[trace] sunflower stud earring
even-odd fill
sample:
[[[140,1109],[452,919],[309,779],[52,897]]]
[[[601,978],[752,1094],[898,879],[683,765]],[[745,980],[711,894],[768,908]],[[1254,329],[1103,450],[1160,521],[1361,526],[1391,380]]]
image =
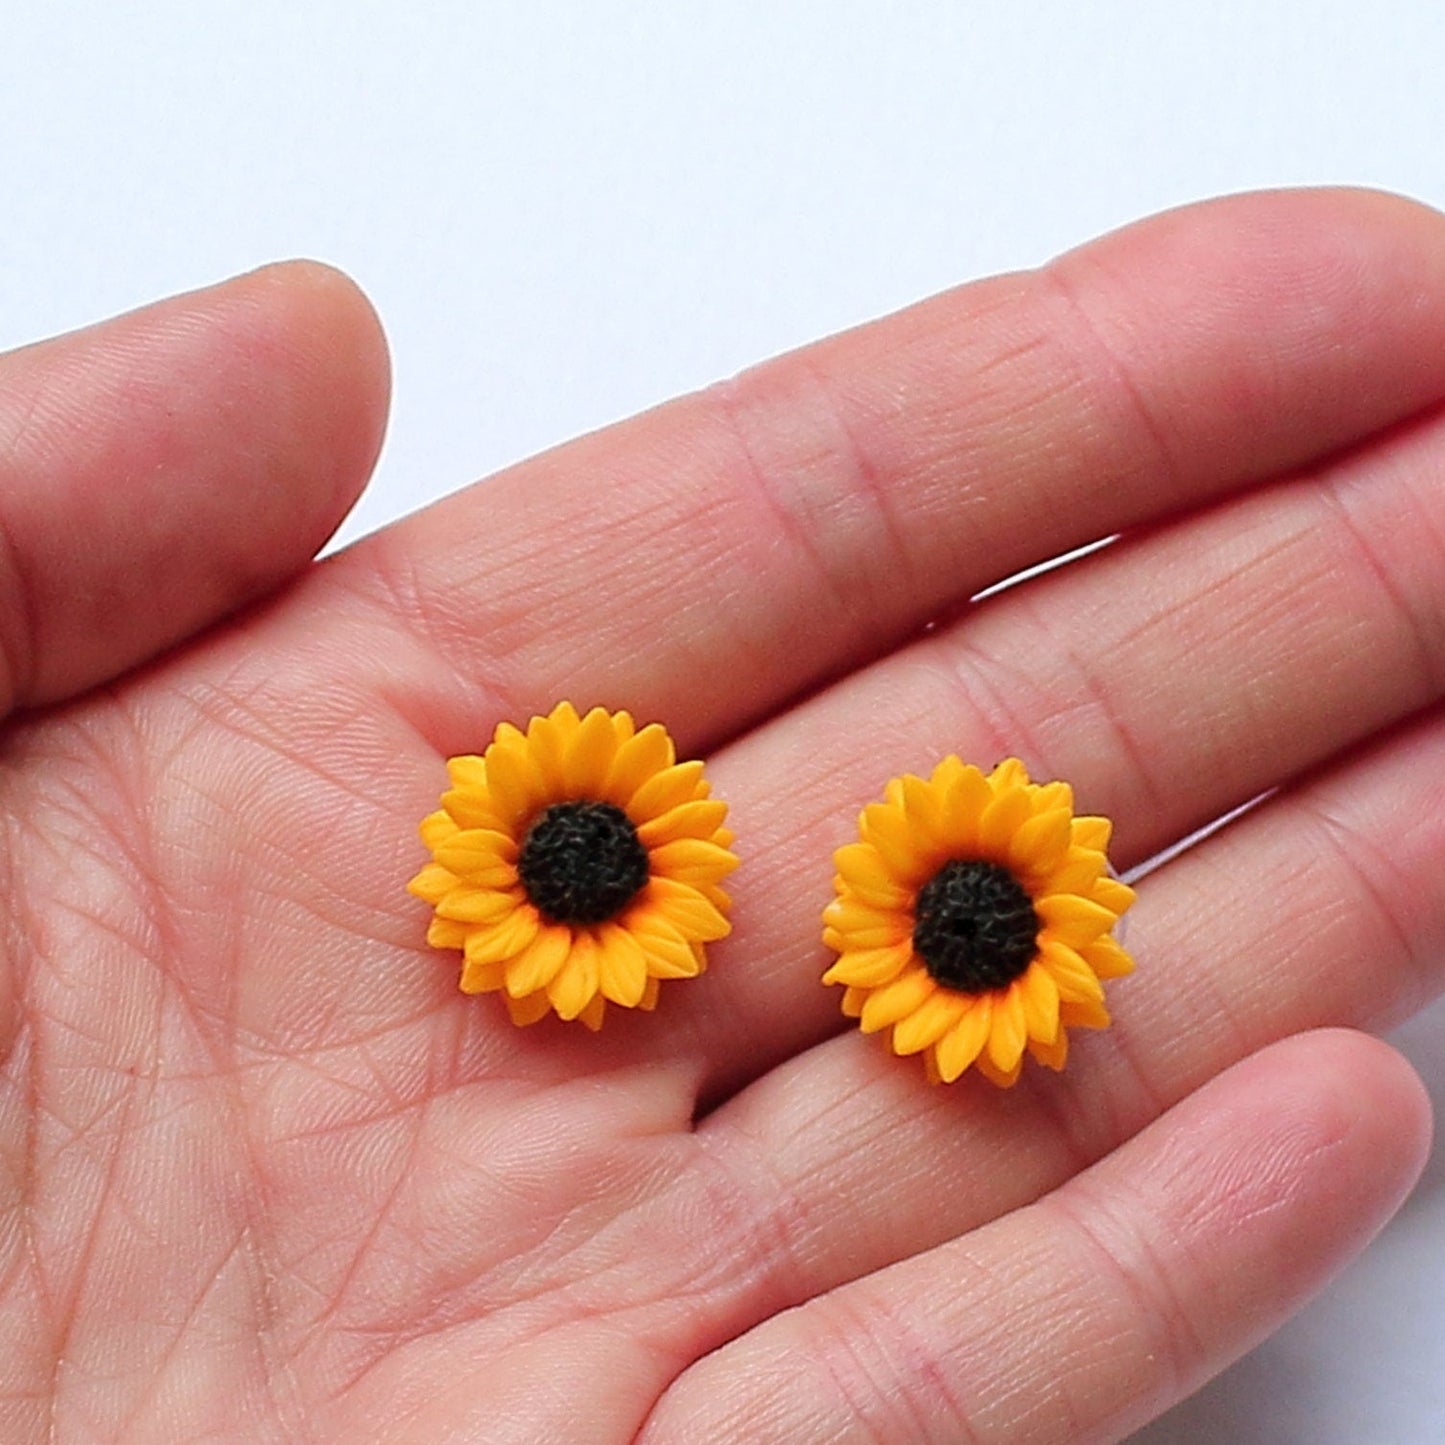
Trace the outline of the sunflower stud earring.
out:
[[[513,1023],[531,1024],[550,1012],[598,1030],[608,1005],[654,1009],[662,980],[694,977],[705,969],[705,944],[727,935],[729,899],[719,884],[737,866],[723,803],[712,798],[700,761],[677,762],[672,738],[658,723],[638,729],[629,713],[594,708],[583,716],[564,701],[522,730],[502,722],[484,754],[448,760],[451,787],[419,829],[434,858],[407,886],[435,910],[426,936],[433,947],[462,950],[461,989],[468,993],[502,992]]]
[[[1026,1054],[1055,1071],[1066,1064],[1069,1027],[1106,1028],[1110,1022],[1101,981],[1128,974],[1134,964],[1110,933],[1134,898],[1134,891],[1111,875],[1106,853],[1111,828],[1107,818],[1074,815],[1072,790],[1063,782],[1033,783],[1019,759],[1008,758],[988,774],[950,755],[926,779],[909,774],[888,783],[884,800],[863,808],[859,840],[836,850],[835,900],[824,911],[824,942],[839,955],[822,979],[845,987],[841,1009],[868,1033],[888,1031],[896,1055],[923,1054],[931,1079],[951,1083],[972,1066],[1002,1088],[1016,1083]]]

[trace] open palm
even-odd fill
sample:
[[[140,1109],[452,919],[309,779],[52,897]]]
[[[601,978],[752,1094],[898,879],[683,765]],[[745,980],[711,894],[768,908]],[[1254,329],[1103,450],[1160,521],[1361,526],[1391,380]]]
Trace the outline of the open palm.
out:
[[[0,1437],[8,1441],[1064,1441],[1114,1439],[1161,1410],[1268,1331],[1365,1241],[1410,1187],[1429,1132],[1423,1092],[1399,1057],[1361,1033],[1399,1019],[1435,989],[1445,900],[1445,429],[1445,221],[1378,195],[1310,193],[1240,198],[1152,220],[1032,273],[963,289],[511,470],[325,562],[308,560],[363,484],[382,428],[386,365],[375,322],[348,282],[313,266],[278,267],[0,360],[0,655],[13,712],[3,746],[4,883]],[[1261,793],[1269,800],[1145,878],[1129,932],[1140,970],[1111,989],[1116,1028],[1079,1039],[1064,1075],[1029,1068],[1011,1093],[972,1077],[944,1090],[841,1020],[818,934],[836,848],[886,779],[954,752],[986,765],[1011,752],[1117,821],[1115,860],[1129,868]],[[599,1036],[554,1019],[517,1031],[496,999],[460,995],[455,958],[424,947],[427,910],[403,889],[424,858],[414,828],[445,786],[444,760],[565,697],[664,721],[729,802],[743,865],[731,882],[736,927],[699,981],[666,985],[656,1014],[612,1013]],[[1116,544],[978,602],[968,599],[1021,569],[1118,532]]]

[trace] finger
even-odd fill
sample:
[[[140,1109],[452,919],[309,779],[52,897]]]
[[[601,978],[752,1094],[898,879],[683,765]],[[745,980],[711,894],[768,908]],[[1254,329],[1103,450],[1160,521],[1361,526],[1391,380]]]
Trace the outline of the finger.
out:
[[[1366,1243],[1397,1207],[1422,1168],[1428,1146],[1429,1104],[1416,1077],[1393,1050],[1356,1035],[1329,1032],[1281,1042],[1207,1085],[1136,1139],[1047,1198],[970,1234],[776,1316],[692,1366],[665,1394],[640,1437],[649,1445],[696,1439],[875,1441],[968,1439],[982,1445],[1117,1440],[1189,1393],[1281,1323]]]
[[[381,440],[388,381],[384,344],[370,307],[351,283],[322,265],[278,265],[0,358],[0,709],[55,701],[112,677],[274,587],[306,562],[344,516],[367,478]]]
[[[1445,686],[1445,492],[1436,485],[1445,421],[1435,417],[1305,476],[1239,497],[1005,592],[960,621],[875,664],[722,752],[711,770],[747,848],[736,882],[738,931],[715,950],[716,966],[687,997],[685,1027],[694,1027],[713,1066],[712,1097],[838,1027],[836,998],[817,986],[819,912],[831,894],[832,850],[854,837],[857,812],[893,774],[927,771],[950,751],[987,765],[1010,753],[1023,757],[1036,777],[1070,779],[1083,809],[1116,820],[1115,863],[1128,867],[1235,807],[1435,701]]]
[[[907,635],[945,608],[1021,567],[1319,457],[1434,403],[1445,393],[1445,228],[1435,214],[1377,194],[1310,192],[1240,197],[1165,216],[1105,239],[1039,273],[984,282],[760,368],[747,376],[511,470],[358,548],[328,580],[375,601],[377,617],[445,663],[453,709],[474,738],[501,712],[522,717],[568,695],[666,719],[687,746],[701,746]]]
[[[1309,1029],[1339,1025],[1375,1030],[1391,1026],[1440,990],[1445,965],[1445,714],[1440,715],[1281,795],[1142,879],[1129,935],[1140,969],[1112,987],[1113,1029],[1078,1038],[1063,1075],[1029,1070],[1007,1094],[978,1079],[943,1091],[928,1084],[921,1067],[854,1031],[813,1048],[751,1085],[704,1121],[696,1136],[747,1196],[764,1201],[753,1237],[778,1242],[768,1266],[740,1284],[739,1313],[756,1319],[1029,1203],[1119,1145],[1232,1063],[1277,1040]]]

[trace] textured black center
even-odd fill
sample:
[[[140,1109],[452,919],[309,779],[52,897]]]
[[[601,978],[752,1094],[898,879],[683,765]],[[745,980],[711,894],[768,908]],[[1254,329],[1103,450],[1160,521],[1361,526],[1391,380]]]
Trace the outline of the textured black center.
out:
[[[994,863],[972,860],[947,862],[921,889],[916,899],[913,947],[934,980],[947,987],[969,993],[980,993],[1006,986],[1026,971],[1036,952],[1039,922],[1030,897],[1011,872]]]
[[[621,809],[609,803],[582,800],[554,804],[539,815],[526,836],[517,864],[521,881],[532,903],[552,922],[570,924],[595,924],[611,919],[630,903],[649,878],[649,857],[631,821]]]

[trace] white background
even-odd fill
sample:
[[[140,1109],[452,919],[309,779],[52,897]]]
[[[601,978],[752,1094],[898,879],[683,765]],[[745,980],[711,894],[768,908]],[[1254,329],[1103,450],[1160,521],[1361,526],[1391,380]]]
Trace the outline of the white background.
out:
[[[1445,205],[1445,9],[1426,0],[1184,3],[995,0],[991,3],[540,3],[486,4],[284,0],[0,1],[0,347],[23,342],[282,256],[315,255],[347,268],[370,293],[389,327],[396,371],[396,412],[376,483],[343,535],[353,537],[497,466],[796,344],[978,275],[1029,264],[1123,221],[1183,200],[1265,184],[1348,181],[1384,186]],[[1433,1442],[1445,1436],[1445,1164],[1438,1156],[1414,1200],[1363,1261],[1288,1329],[1141,1437],[1153,1445]],[[1445,1014],[1438,1010],[1404,1032],[1404,1045],[1445,1101]]]

